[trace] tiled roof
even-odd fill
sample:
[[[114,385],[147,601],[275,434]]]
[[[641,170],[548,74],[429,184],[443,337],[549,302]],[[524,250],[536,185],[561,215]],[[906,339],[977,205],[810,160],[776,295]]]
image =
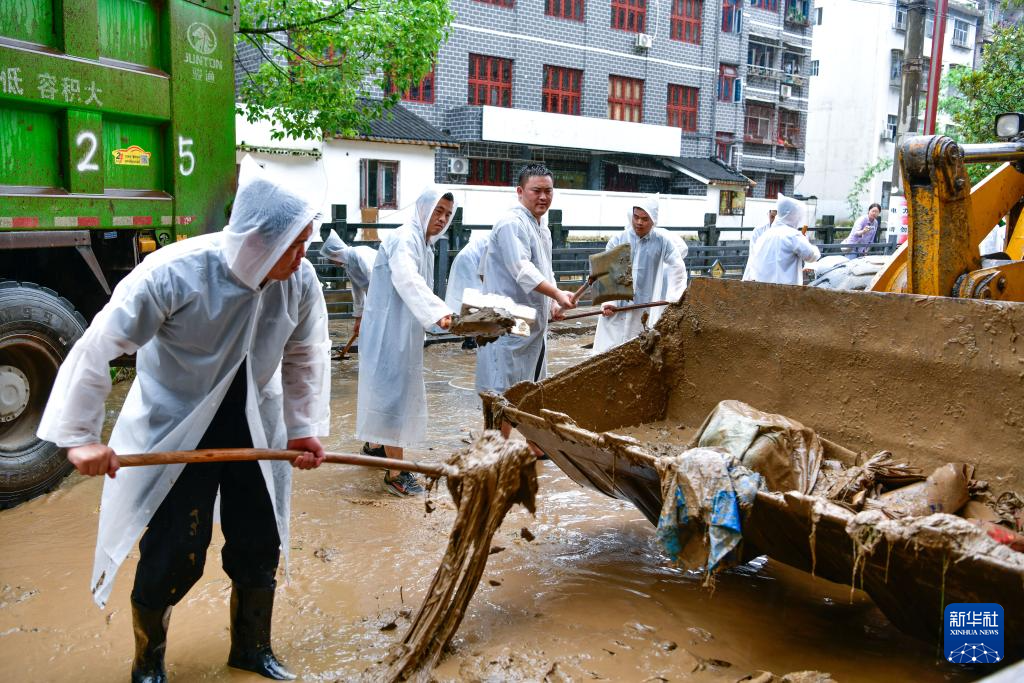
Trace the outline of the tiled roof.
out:
[[[665,163],[689,175],[702,182],[714,184],[724,184],[751,185],[750,179],[727,166],[717,159],[709,158],[680,157],[665,160]]]
[[[355,136],[356,139],[385,142],[393,142],[457,148],[458,142],[438,129],[422,118],[400,105],[392,107],[382,118],[370,122],[370,134]],[[334,137],[349,137],[347,136],[335,135]]]

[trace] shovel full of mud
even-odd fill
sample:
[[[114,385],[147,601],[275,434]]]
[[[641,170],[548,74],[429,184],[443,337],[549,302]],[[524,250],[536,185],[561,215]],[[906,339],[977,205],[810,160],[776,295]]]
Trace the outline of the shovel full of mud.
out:
[[[1024,554],[1013,548],[1020,538],[1020,496],[1024,491],[1024,340],[1024,304],[907,295],[846,292],[700,278],[693,281],[681,302],[670,306],[653,331],[537,384],[521,383],[500,396],[485,396],[485,419],[493,426],[507,419],[577,483],[633,504],[663,533],[672,495],[691,503],[714,467],[731,492],[736,524],[715,505],[707,507],[706,528],[743,530],[723,551],[741,554],[740,561],[761,554],[830,580],[864,589],[894,624],[907,632],[934,640],[942,632],[944,607],[951,603],[1000,603],[1005,611],[1007,647],[1024,645]],[[767,434],[769,450],[746,460],[727,455],[729,445]],[[721,422],[721,405],[757,415],[755,430],[744,432],[752,422]],[[792,466],[776,467],[765,454],[782,444],[794,454]],[[718,430],[718,448],[702,448]],[[983,515],[964,511],[985,502]]]

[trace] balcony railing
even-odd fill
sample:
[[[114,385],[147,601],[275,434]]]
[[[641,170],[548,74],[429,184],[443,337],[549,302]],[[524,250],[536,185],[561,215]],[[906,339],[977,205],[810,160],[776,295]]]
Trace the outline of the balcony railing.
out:
[[[786,12],[785,19],[785,23],[791,25],[805,27],[810,26],[809,18],[799,10],[795,9],[790,9]]]

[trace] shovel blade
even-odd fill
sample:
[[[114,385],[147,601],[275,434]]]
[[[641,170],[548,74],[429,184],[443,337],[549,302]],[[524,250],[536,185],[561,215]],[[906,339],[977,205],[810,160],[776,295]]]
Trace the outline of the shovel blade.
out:
[[[632,253],[630,244],[626,243],[605,251],[590,256],[590,268],[591,276],[596,278],[591,288],[591,300],[593,304],[598,305],[609,301],[632,300],[634,295],[632,273]]]

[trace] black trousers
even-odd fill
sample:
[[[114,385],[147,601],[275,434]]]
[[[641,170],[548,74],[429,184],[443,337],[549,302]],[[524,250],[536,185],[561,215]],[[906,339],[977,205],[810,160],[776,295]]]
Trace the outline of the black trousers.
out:
[[[258,462],[231,462],[190,464],[185,467],[156,512],[140,542],[140,557],[131,599],[144,607],[156,610],[177,604],[202,575],[212,533],[214,505],[218,488],[221,495],[221,525],[225,538],[222,554],[223,568],[232,581],[248,588],[273,588],[280,554],[280,541],[272,504]],[[243,362],[198,448],[248,448],[253,446],[244,412],[246,395],[245,366]]]

